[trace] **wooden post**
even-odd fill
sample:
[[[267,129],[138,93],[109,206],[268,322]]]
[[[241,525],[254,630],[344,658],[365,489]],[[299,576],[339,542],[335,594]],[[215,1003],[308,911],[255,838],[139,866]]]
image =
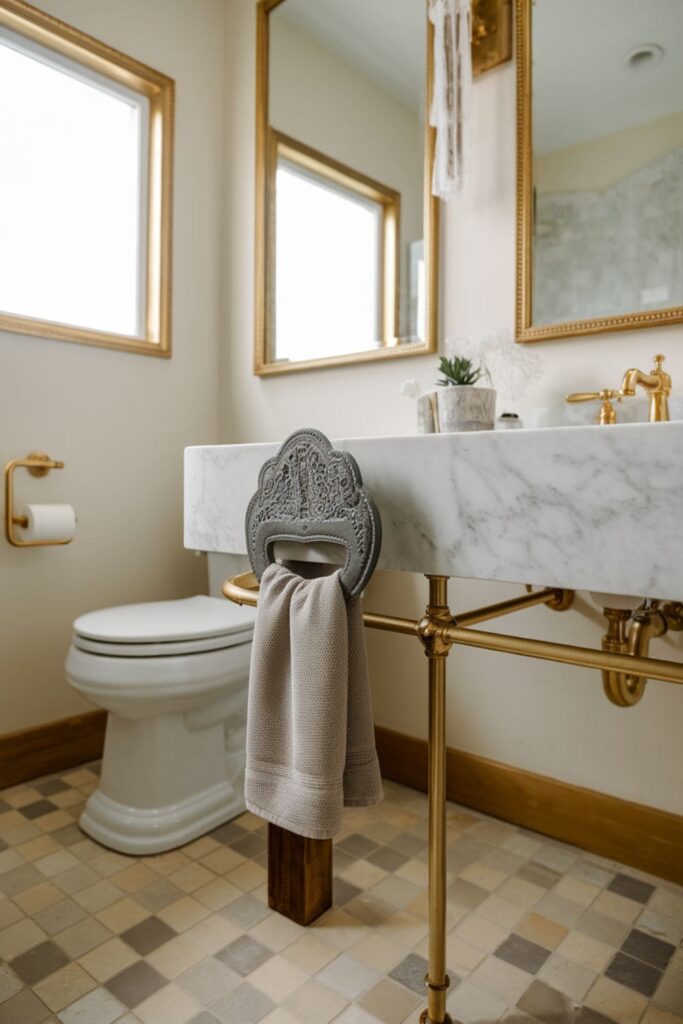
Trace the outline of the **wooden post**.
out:
[[[332,839],[318,840],[300,836],[269,822],[268,829],[268,898],[270,908],[301,925],[308,925],[332,906]]]

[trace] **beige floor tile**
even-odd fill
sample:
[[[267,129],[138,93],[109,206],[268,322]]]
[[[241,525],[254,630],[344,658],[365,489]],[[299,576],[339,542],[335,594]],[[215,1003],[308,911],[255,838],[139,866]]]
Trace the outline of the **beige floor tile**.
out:
[[[599,887],[570,876],[564,876],[554,887],[553,892],[562,898],[586,908],[591,905],[601,891]]]
[[[428,867],[427,863],[414,859],[410,859],[394,872],[396,876],[412,883],[417,886],[426,886],[428,881]]]
[[[420,999],[412,992],[392,980],[384,978],[368,992],[357,1001],[360,1006],[376,1017],[385,1024],[400,1024],[416,1008],[420,1005]]]
[[[25,918],[4,929],[0,934],[0,960],[9,961],[30,949],[46,939],[46,933],[30,919]]]
[[[119,934],[143,920],[149,916],[148,911],[133,899],[126,897],[100,911],[95,915],[100,922],[114,934]]]
[[[340,908],[333,907],[323,915],[313,924],[312,928],[319,931],[323,939],[340,949],[346,949],[352,945],[370,932],[369,928],[357,919]]]
[[[596,981],[584,998],[584,1004],[619,1024],[637,1024],[647,1004],[648,1000],[643,996],[601,975]]]
[[[49,833],[68,826],[74,824],[76,820],[74,816],[67,811],[59,809],[36,819],[35,825],[43,832]]]
[[[200,1013],[202,1008],[198,1003],[179,987],[175,985],[168,985],[136,1007],[135,1014],[144,1024],[185,1024]]]
[[[249,892],[256,888],[267,881],[267,873],[266,869],[252,861],[247,861],[232,870],[227,875],[227,880],[232,884],[244,891]]]
[[[169,881],[183,891],[188,893],[192,893],[196,890],[215,880],[215,874],[207,868],[198,863],[191,863],[172,873],[168,877]]]
[[[0,902],[0,932],[19,921],[25,916],[23,912],[11,899],[2,899]]]
[[[412,947],[418,943],[428,931],[428,925],[426,921],[402,910],[393,915],[376,929],[384,937],[408,947]]]
[[[101,922],[94,918],[86,918],[82,921],[78,922],[65,930],[53,936],[53,941],[62,948],[71,959],[75,960],[112,938],[112,933]]]
[[[147,865],[153,870],[159,874],[167,876],[190,863],[190,859],[181,850],[174,850],[151,857],[146,860]]]
[[[178,932],[182,933],[205,918],[210,915],[210,910],[191,896],[187,896],[178,900],[159,911],[156,916]]]
[[[80,768],[61,776],[63,781],[69,786],[76,788],[88,785],[94,781],[98,781],[97,776],[87,768]]]
[[[566,959],[588,968],[596,972],[602,971],[614,955],[614,949],[608,945],[580,932],[570,931],[557,948],[557,952]]]
[[[92,858],[90,865],[98,874],[104,877],[108,877],[124,870],[126,867],[135,865],[135,860],[118,853],[104,849],[99,854]]]
[[[417,900],[421,901],[426,895],[423,889],[401,878],[392,875],[388,875],[369,890],[369,894],[382,900],[395,908],[403,908]]]
[[[227,945],[232,942],[242,934],[240,929],[219,914],[214,914],[193,925],[183,933],[184,937],[203,951],[207,955],[213,955]]]
[[[287,1011],[280,1007],[277,1007],[261,1019],[260,1024],[299,1024],[299,1020]],[[342,1021],[339,1017],[338,1020]]]
[[[226,875],[229,871],[246,862],[246,859],[239,854],[228,847],[221,846],[202,858],[201,863],[210,870],[220,876]]]
[[[234,820],[234,823],[240,827],[245,829],[248,831],[256,831],[264,826],[264,820],[249,811],[247,811]]]
[[[491,952],[499,946],[509,934],[507,930],[473,913],[469,915],[456,927],[455,934],[472,945],[486,952]]]
[[[250,935],[273,951],[280,952],[306,933],[306,929],[282,916],[277,914],[272,914],[261,921],[250,930]]]
[[[40,800],[44,799],[38,791],[28,786],[20,785],[4,791],[3,790],[2,797],[5,803],[14,808],[19,808]]]
[[[60,808],[69,808],[81,802],[83,798],[82,792],[78,790],[65,790],[65,791],[51,795],[49,799],[53,803]]]
[[[502,883],[497,892],[498,895],[514,903],[516,903],[526,908],[531,908],[544,896],[547,890],[542,887],[517,877],[512,877],[507,879]]]
[[[83,996],[60,1013],[59,1019],[62,1024],[111,1024],[115,1021],[119,1021],[126,1008],[110,992],[102,988],[96,988]]]
[[[489,956],[469,975],[469,980],[485,991],[493,994],[501,999],[508,1005],[515,1005],[517,1001],[526,990],[531,982],[532,976],[526,972],[494,956]]]
[[[248,980],[250,984],[264,992],[274,1003],[282,1003],[300,987],[310,980],[310,974],[297,967],[287,959],[282,956],[274,956],[248,975]]]
[[[41,835],[17,847],[17,851],[27,862],[32,862],[46,856],[51,853],[57,852],[62,849],[60,845],[51,835]]]
[[[157,880],[157,874],[143,862],[138,862],[123,869],[109,876],[109,881],[124,892],[129,894],[133,894],[141,889],[145,886]]]
[[[480,862],[475,861],[459,873],[459,877],[465,881],[478,886],[491,892],[496,889],[508,877],[505,873]]]
[[[595,980],[597,975],[596,971],[569,960],[557,954],[553,954],[539,970],[537,977],[553,988],[565,994],[575,1002],[580,1003]]]
[[[242,891],[235,886],[221,878],[212,877],[212,881],[207,884],[203,885],[193,893],[193,897],[213,911],[219,910],[226,906],[242,895]]]
[[[35,985],[32,990],[52,1011],[58,1012],[75,1001],[95,987],[95,982],[78,963],[70,963]]]
[[[21,866],[25,863],[24,858],[18,853],[16,849],[9,848],[0,852],[0,875],[7,873],[9,871]]]
[[[91,914],[95,914],[100,911],[125,898],[123,892],[108,879],[104,879],[81,890],[73,895],[75,901]]]
[[[468,979],[458,986],[451,994],[447,1002],[448,1010],[453,1020],[466,1024],[481,1024],[481,1022],[495,1022],[506,1012],[507,1004],[500,997],[490,992],[484,991]]]
[[[485,958],[486,953],[457,935],[452,934],[448,937],[447,950],[448,962],[459,975],[473,971]]]
[[[175,979],[204,959],[205,952],[184,936],[179,936],[164,944],[145,958],[149,964],[170,980]]]
[[[497,894],[493,893],[477,907],[477,915],[509,930],[514,929],[516,925],[525,915],[525,908]]]
[[[105,982],[118,973],[131,965],[139,958],[137,953],[119,938],[113,938],[79,958],[79,964],[99,982]]]
[[[81,862],[68,851],[62,849],[51,853],[35,861],[34,866],[45,876],[51,878],[60,874],[74,867],[81,868]]]
[[[194,860],[200,859],[205,856],[214,851],[221,848],[221,844],[211,837],[207,835],[200,838],[183,847],[183,853]]]
[[[665,974],[656,991],[654,997],[658,1005],[683,1017],[683,972],[670,968]]]
[[[652,1004],[646,1010],[639,1024],[683,1024],[683,1017],[677,1015]]]
[[[346,1001],[340,995],[315,981],[311,980],[299,988],[285,1001],[284,1008],[303,1024],[327,1024],[346,1006]]]
[[[537,913],[531,912],[515,925],[515,932],[525,938],[542,946],[547,949],[555,949],[567,935],[568,931],[566,927],[551,919]]]
[[[341,873],[340,877],[351,884],[356,886],[361,889],[370,889],[383,879],[387,877],[387,872],[365,860],[361,859],[351,864],[348,868]]]
[[[592,904],[591,909],[626,924],[631,924],[641,912],[643,908],[641,904],[608,890],[603,890],[596,898]]]
[[[56,888],[53,884],[46,882],[33,887],[21,893],[16,894],[13,898],[17,905],[29,916],[61,900],[64,896],[63,892]]]
[[[281,956],[297,968],[305,972],[310,976],[315,974],[335,958],[339,954],[339,950],[322,939],[309,933],[305,933],[283,949]],[[401,952],[399,948],[399,956]]]

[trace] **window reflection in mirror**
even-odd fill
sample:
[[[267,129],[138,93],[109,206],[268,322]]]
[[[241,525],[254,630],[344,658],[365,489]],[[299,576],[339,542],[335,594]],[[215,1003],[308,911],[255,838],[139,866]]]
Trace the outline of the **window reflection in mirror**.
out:
[[[425,0],[281,0],[268,13],[268,130],[266,189],[265,363],[277,365],[382,354],[395,350],[430,352],[429,231],[425,232],[425,212],[433,208],[425,198],[425,121],[427,65],[427,21]]]

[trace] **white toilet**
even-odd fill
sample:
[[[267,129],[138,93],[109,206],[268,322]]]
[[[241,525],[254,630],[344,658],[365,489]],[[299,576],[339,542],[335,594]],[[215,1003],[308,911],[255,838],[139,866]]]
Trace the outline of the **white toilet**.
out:
[[[110,608],[85,614],[75,621],[73,639],[66,663],[66,679],[85,699],[109,712],[99,788],[91,795],[79,822],[84,831],[106,846],[125,853],[142,855],[159,853],[192,840],[242,812],[247,686],[255,610],[234,605],[225,599],[201,595],[192,598]]]

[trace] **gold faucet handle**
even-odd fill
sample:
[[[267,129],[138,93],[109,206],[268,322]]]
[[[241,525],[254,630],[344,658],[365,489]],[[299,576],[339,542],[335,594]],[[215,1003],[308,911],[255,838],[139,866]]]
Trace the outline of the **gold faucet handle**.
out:
[[[575,403],[591,401],[600,401],[602,404],[596,421],[603,425],[613,424],[617,422],[616,412],[612,404],[613,399],[620,403],[623,396],[619,390],[613,389],[604,389],[598,392],[583,392],[573,393],[566,396],[567,403]]]

